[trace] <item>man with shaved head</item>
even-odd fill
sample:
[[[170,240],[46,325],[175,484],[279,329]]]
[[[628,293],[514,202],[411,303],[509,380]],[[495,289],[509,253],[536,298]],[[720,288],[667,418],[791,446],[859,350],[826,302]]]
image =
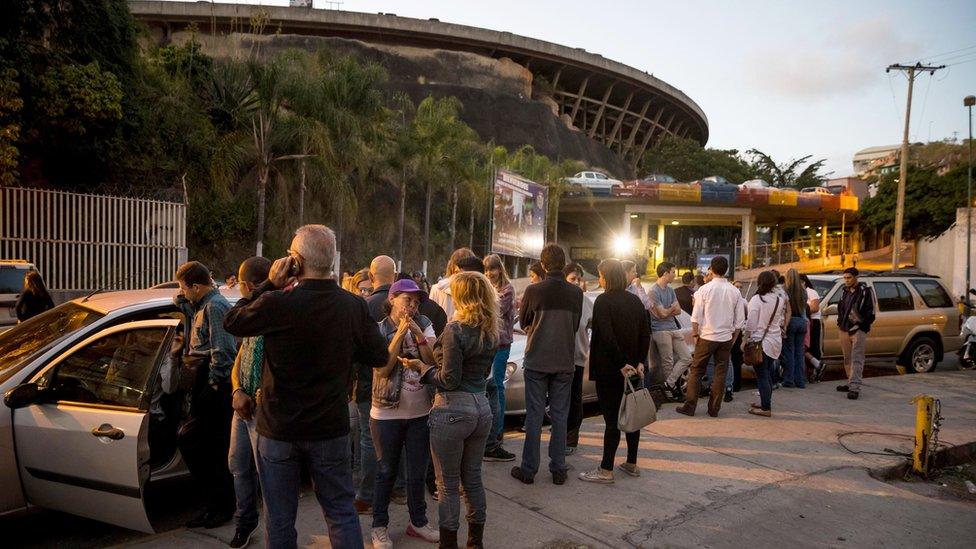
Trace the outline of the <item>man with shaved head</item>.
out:
[[[376,322],[381,321],[386,315],[383,309],[383,303],[387,301],[389,289],[395,280],[396,276],[396,265],[394,260],[388,256],[382,255],[374,258],[371,263],[369,269],[369,278],[372,284],[373,292],[367,300],[371,315]]]

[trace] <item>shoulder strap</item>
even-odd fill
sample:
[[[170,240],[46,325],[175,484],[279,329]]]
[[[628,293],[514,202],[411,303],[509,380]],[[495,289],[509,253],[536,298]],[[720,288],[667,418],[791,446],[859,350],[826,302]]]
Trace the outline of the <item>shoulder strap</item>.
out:
[[[774,307],[766,327],[763,333],[762,340],[764,340],[771,326],[771,323],[774,318],[778,308],[778,304],[779,298],[777,294]]]

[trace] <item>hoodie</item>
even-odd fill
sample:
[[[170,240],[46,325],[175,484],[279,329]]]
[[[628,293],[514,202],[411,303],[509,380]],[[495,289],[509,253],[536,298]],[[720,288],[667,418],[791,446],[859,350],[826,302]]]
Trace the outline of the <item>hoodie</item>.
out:
[[[437,282],[432,288],[430,294],[430,299],[439,305],[444,311],[447,317],[448,322],[452,321],[455,310],[451,293],[450,286],[453,275],[450,277],[446,277]]]

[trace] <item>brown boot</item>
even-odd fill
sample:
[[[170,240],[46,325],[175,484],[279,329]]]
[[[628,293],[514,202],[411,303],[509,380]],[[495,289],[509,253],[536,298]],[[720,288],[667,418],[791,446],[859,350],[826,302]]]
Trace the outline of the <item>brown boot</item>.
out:
[[[483,549],[484,547],[483,541],[484,527],[484,523],[477,524],[475,523],[468,523],[468,537],[466,547],[466,549]]]
[[[457,540],[457,531],[448,529],[440,526],[439,531],[439,549],[458,549]]]

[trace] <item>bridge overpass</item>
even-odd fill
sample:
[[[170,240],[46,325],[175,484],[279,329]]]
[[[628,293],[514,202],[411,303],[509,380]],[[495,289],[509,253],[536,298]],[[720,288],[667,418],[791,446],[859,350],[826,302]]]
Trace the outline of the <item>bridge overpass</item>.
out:
[[[668,234],[676,235],[681,227],[726,227],[738,229],[738,236],[731,242],[718,243],[719,252],[734,254],[737,268],[744,269],[796,260],[803,261],[858,253],[860,244],[857,235],[858,198],[854,196],[805,193],[784,189],[740,189],[732,185],[662,183],[641,186],[641,196],[568,196],[561,198],[558,241],[568,247],[576,260],[615,256],[642,259],[653,265],[666,260],[678,243],[670,244]]]

